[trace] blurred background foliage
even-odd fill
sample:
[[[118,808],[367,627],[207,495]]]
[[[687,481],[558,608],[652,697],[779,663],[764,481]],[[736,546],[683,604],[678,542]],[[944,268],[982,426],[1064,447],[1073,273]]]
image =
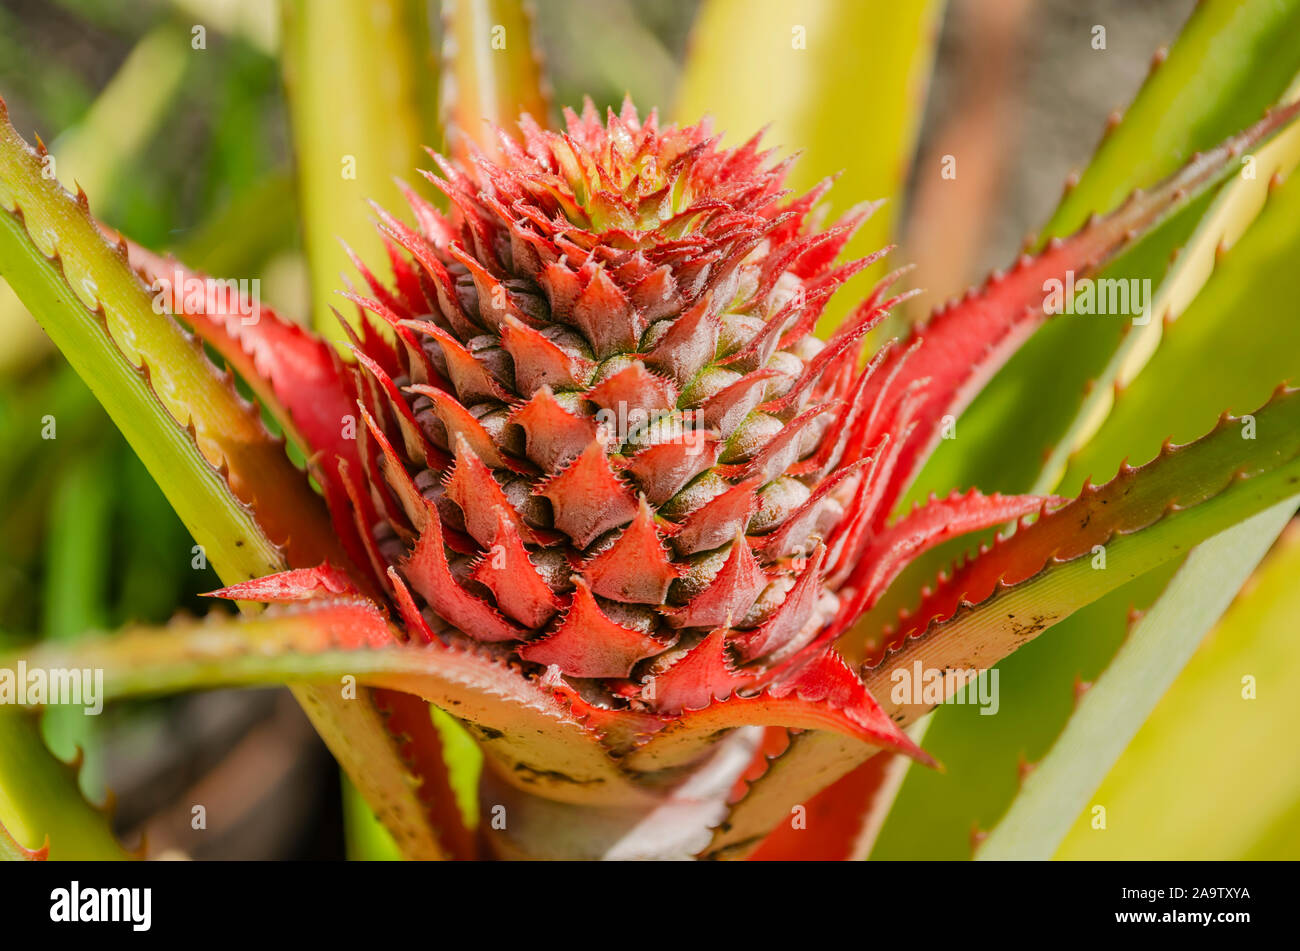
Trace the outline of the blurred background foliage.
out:
[[[0,0],[0,90],[21,133],[39,134],[57,157],[60,180],[85,186],[98,216],[151,248],[171,250],[192,266],[223,276],[260,278],[263,299],[287,315],[308,315],[314,282],[304,262],[285,83],[278,52],[291,36],[272,0]],[[930,305],[1013,257],[1025,234],[1048,217],[1068,173],[1086,164],[1108,113],[1126,104],[1146,74],[1151,51],[1174,37],[1194,4],[1189,0],[1071,2],[1067,0],[954,0],[947,4],[915,164],[929,168],[960,142],[964,174],[945,193],[934,190],[935,176],[912,175],[913,189],[883,221],[898,221],[905,246],[894,262],[915,261]],[[51,350],[35,323],[0,282],[0,643],[58,636],[205,609],[199,593],[219,586],[212,571],[195,562],[191,538],[87,389]],[[364,850],[364,804],[338,790],[337,770],[297,708],[281,690],[212,694],[119,705],[88,727],[84,718],[46,717],[45,740],[63,756],[85,749],[84,787],[94,796],[111,786],[120,799],[115,825],[129,837],[147,831],[154,854],[172,849],[198,857],[335,857]],[[630,94],[641,107],[674,105],[699,0],[536,0],[536,27],[557,105],[577,105],[587,93],[603,108]],[[1294,590],[1282,568],[1267,566],[1258,583],[1269,597],[1227,618],[1262,662],[1278,653],[1277,632],[1295,616]],[[894,830],[886,827],[879,854],[914,854],[916,828],[931,814],[957,822],[922,791],[904,799]],[[1134,751],[1182,702],[1163,705],[1106,782],[1112,801],[1139,800],[1148,777]],[[1277,854],[1277,842],[1294,843],[1299,824],[1292,801],[1279,801],[1280,826],[1249,830],[1218,848],[1254,856]],[[845,94],[844,140],[870,139],[871,89],[850,89]],[[812,147],[796,174],[802,186],[835,172],[833,137],[821,153]],[[1189,667],[1180,697],[1193,696],[1221,640],[1211,639]],[[737,83],[762,83],[763,57],[728,59]],[[1080,827],[1068,839],[1062,855],[1111,854]],[[204,835],[191,834],[187,804],[221,803]],[[1218,352],[1232,342],[1189,331],[1175,345]],[[1085,40],[1094,22],[1108,23],[1108,53],[1102,62]],[[964,827],[937,837],[928,854],[948,855]],[[1260,238],[1254,254],[1275,258],[1295,246]],[[1109,424],[1122,431],[1126,414],[1159,405],[1134,399]],[[872,51],[871,23],[862,23],[852,48]],[[1296,561],[1292,535],[1274,560]],[[1175,824],[1160,833],[1177,854]],[[385,104],[378,103],[368,121],[385,122]],[[1220,311],[1232,306],[1229,298],[1200,305]],[[1164,769],[1176,787],[1189,773]],[[418,26],[437,35],[438,17]],[[693,112],[715,106],[687,101]]]

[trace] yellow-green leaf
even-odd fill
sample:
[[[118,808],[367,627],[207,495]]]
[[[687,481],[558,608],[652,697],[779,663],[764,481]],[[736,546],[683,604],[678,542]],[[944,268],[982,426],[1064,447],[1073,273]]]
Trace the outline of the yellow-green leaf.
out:
[[[468,159],[468,141],[492,155],[498,151],[492,125],[514,133],[516,121],[525,112],[545,127],[549,124],[548,95],[540,61],[534,46],[529,5],[513,0],[448,0],[443,4],[444,64],[441,110],[451,152],[459,158]]]
[[[1297,649],[1295,622],[1300,613],[1300,530],[1290,528],[1154,710],[1075,821],[1056,857],[1074,859],[1294,859],[1300,846],[1300,759],[1293,757],[1295,724],[1300,721],[1300,653]],[[1105,829],[1093,829],[1095,805],[1105,806]]]
[[[352,266],[340,241],[346,241],[378,275],[388,273],[383,245],[373,225],[370,199],[392,209],[403,205],[393,176],[416,182],[422,145],[439,146],[434,120],[436,76],[425,3],[414,0],[290,0],[284,4],[283,61],[298,172],[300,205],[313,294],[312,322],[319,331],[342,340],[343,332],[330,310]]]
[[[828,196],[834,215],[863,200],[889,199],[846,247],[846,257],[860,257],[887,244],[893,233],[918,130],[944,3],[939,0],[811,0],[796,5],[780,0],[705,0],[695,25],[676,110],[678,121],[692,122],[709,113],[734,146],[770,124],[766,141],[784,154],[801,153],[788,179],[788,186],[804,191],[827,176],[843,173]],[[863,279],[859,278],[838,293],[821,326],[828,330],[845,313]],[[885,266],[879,263],[867,272],[879,274]]]

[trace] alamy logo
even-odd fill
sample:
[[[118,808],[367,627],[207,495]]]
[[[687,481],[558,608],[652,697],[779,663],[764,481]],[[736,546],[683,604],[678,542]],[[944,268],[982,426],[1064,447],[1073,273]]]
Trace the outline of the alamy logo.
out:
[[[122,922],[131,923],[133,931],[140,932],[151,930],[151,888],[82,888],[75,879],[68,888],[56,888],[51,893],[50,919],[54,922],[63,923],[87,922],[92,923],[109,923]]]
[[[153,309],[157,314],[200,313],[216,316],[226,315],[239,316],[241,324],[249,327],[260,322],[260,280],[200,278],[177,268],[170,277],[157,277],[151,286],[153,293]]]
[[[984,672],[977,668],[961,669],[924,668],[921,661],[917,659],[910,668],[901,667],[892,671],[890,700],[897,705],[922,705],[933,706],[944,703],[969,704],[981,706],[980,715],[995,715],[1000,705],[998,688],[999,672],[995,667]]]
[[[1143,326],[1151,321],[1152,283],[1150,279],[1076,279],[1073,270],[1066,270],[1064,282],[1058,278],[1051,278],[1043,282],[1044,301],[1042,310],[1048,315],[1060,314],[1132,317],[1134,325]]]
[[[86,716],[99,715],[103,709],[103,670],[99,668],[52,668],[28,667],[25,661],[19,660],[15,669],[0,667],[0,705],[38,706],[69,705],[82,706]]]

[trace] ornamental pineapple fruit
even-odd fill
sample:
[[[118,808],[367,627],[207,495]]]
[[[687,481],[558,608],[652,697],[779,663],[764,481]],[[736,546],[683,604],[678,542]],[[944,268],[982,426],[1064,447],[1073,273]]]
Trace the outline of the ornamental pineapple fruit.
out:
[[[447,216],[408,189],[418,231],[379,211],[397,268],[392,290],[371,279],[373,297],[348,296],[391,328],[394,346],[375,333],[355,341],[365,428],[362,451],[368,491],[355,493],[358,532],[398,605],[424,636],[481,641],[601,712],[672,716],[746,693],[812,683],[842,692],[843,725],[879,745],[923,756],[887,719],[830,646],[889,579],[862,555],[880,534],[916,388],[884,385],[881,357],[861,368],[862,340],[900,298],[883,299],[892,278],[881,283],[826,344],[811,333],[832,292],[878,256],[836,266],[838,253],[872,207],[858,208],[824,231],[812,226],[815,205],[829,183],[798,199],[781,190],[784,168],[753,141],[735,150],[721,148],[706,125],[661,128],[653,112],[643,123],[630,103],[603,123],[589,103],[581,116],[567,113],[567,133],[546,132],[524,117],[521,143],[502,133],[499,162],[480,154],[469,168],[435,157],[442,174],[428,176],[450,200]],[[1040,509],[1042,498],[987,499],[972,495],[941,502],[946,518],[996,524]]]

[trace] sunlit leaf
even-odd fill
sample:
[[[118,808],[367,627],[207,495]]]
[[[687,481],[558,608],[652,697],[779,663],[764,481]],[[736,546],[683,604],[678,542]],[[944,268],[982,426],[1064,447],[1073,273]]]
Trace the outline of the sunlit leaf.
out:
[[[75,200],[42,174],[40,159],[4,120],[0,126],[0,269],[100,400],[162,488],[198,543],[192,552],[196,565],[212,564],[227,583],[258,577],[292,564],[347,563],[320,500],[265,428],[255,407],[248,405],[168,316],[154,310],[152,297],[128,265],[124,249],[110,246],[89,214],[86,200]],[[345,702],[337,691],[304,686],[294,690],[319,732],[385,815],[406,850],[429,858],[443,854],[397,747],[367,693],[363,702]]]
[[[0,716],[0,820],[17,842],[29,848],[38,848],[48,835],[51,859],[118,860],[131,857],[114,836],[106,813],[83,799],[78,787],[77,769],[58,760],[46,748],[34,719],[8,708]]]
[[[1292,746],[1300,701],[1295,630],[1300,594],[1295,580],[1300,569],[1300,534],[1290,529],[1162,699],[1081,812],[1057,854],[1057,858],[1229,859],[1285,859],[1294,857],[1300,837],[1296,808],[1300,779],[1300,762],[1279,752]],[[1105,804],[1105,830],[1094,828],[1093,804]],[[1215,816],[1231,816],[1232,821],[1204,821]]]
[[[543,126],[549,125],[548,95],[540,61],[534,46],[529,5],[512,0],[448,0],[443,6],[444,47],[441,109],[449,147],[458,158],[467,159],[469,141],[491,155],[497,151],[494,126],[513,132],[521,114],[526,113]]]
[[[299,202],[312,285],[312,323],[320,332],[341,339],[343,334],[329,307],[338,306],[343,274],[351,274],[350,261],[340,241],[346,241],[366,262],[384,261],[384,251],[367,202],[373,200],[389,208],[402,206],[394,175],[415,182],[423,145],[439,146],[434,120],[436,77],[426,4],[415,0],[293,0],[284,4],[283,58],[299,184]]]
[[[734,146],[770,124],[765,142],[784,154],[801,153],[787,180],[789,187],[805,191],[827,176],[841,175],[827,197],[832,214],[842,213],[857,202],[889,199],[889,203],[869,219],[845,250],[846,257],[861,257],[887,244],[892,236],[917,135],[944,3],[938,0],[898,3],[887,0],[816,0],[795,5],[775,0],[706,0],[695,25],[675,113],[679,121],[691,122],[708,113]],[[821,324],[829,330],[842,318],[864,280],[860,277],[838,293]],[[878,275],[891,268],[879,263],[866,273]]]
[[[1188,557],[1153,607],[1137,622],[1105,671],[1082,697],[1073,716],[1047,756],[1035,765],[1006,815],[989,834],[976,855],[982,859],[1048,859],[1054,853],[1078,813],[1220,615],[1296,510],[1293,498],[1234,527],[1195,549]]]
[[[53,173],[70,187],[79,186],[94,195],[107,193],[129,160],[154,133],[172,105],[185,74],[189,51],[189,38],[172,25],[164,25],[143,36],[79,123],[52,143]],[[47,350],[48,341],[9,287],[0,282],[0,335],[7,343],[0,351],[0,372],[25,365]]]

